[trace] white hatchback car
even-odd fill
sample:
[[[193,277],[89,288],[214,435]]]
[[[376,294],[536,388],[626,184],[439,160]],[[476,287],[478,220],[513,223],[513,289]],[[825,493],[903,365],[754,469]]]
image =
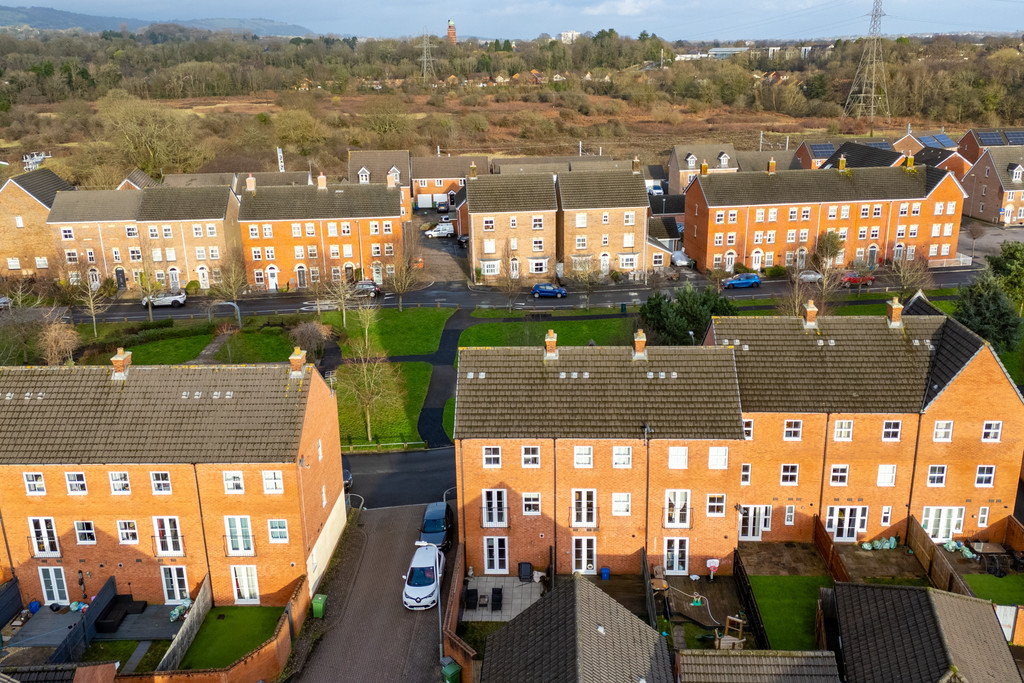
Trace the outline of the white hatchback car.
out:
[[[170,306],[176,308],[185,304],[187,297],[185,291],[179,291],[175,292],[163,292],[153,295],[152,300],[152,306]],[[142,300],[142,306],[148,306],[150,302],[150,298],[145,296]]]
[[[408,572],[403,578],[405,582],[403,593],[403,605],[410,610],[424,610],[429,609],[439,604],[441,582],[443,575],[445,559],[443,554],[439,554],[435,546],[430,545],[417,548],[410,563]]]

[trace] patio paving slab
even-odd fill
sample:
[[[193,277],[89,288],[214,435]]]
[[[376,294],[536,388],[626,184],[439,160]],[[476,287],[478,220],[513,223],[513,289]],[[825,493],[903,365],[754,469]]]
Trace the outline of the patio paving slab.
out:
[[[486,597],[486,605],[480,604],[477,609],[460,608],[460,621],[509,621],[540,599],[543,589],[540,583],[523,583],[516,577],[476,576],[468,579],[466,586],[469,589],[476,589],[481,600]],[[500,610],[493,610],[490,600],[494,587],[502,587],[502,606]]]
[[[775,576],[794,575],[813,576],[828,575],[827,570],[813,543],[781,542],[741,542],[738,547],[748,576]]]
[[[97,633],[94,639],[98,641],[117,640],[172,640],[183,625],[183,619],[172,623],[168,617],[174,606],[168,605],[149,604],[141,614],[128,614],[114,633]]]
[[[890,550],[863,550],[859,544],[849,544],[844,543],[834,545],[849,573],[852,581],[864,583],[865,579],[879,577],[890,577],[898,579],[923,579],[927,578],[916,556],[908,552],[908,548],[902,545]]]
[[[43,607],[25,623],[6,645],[10,647],[54,647],[59,645],[68,634],[69,630],[84,616],[81,612],[53,612],[47,607]]]

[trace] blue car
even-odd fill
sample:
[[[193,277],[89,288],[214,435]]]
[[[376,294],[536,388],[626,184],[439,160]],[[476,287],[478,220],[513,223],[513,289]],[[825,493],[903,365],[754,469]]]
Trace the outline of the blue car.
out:
[[[534,298],[549,297],[561,298],[567,296],[567,290],[550,283],[541,283],[533,286],[531,293]]]
[[[727,288],[760,287],[760,279],[757,273],[742,273],[733,276],[722,281],[723,287]]]

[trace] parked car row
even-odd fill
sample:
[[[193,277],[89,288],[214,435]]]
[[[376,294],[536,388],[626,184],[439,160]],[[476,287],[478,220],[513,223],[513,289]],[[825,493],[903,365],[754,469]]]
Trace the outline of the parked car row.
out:
[[[403,605],[409,610],[424,610],[439,606],[445,561],[444,553],[451,547],[455,525],[454,515],[450,506],[445,502],[437,502],[427,505],[420,529],[420,536],[407,573],[403,577]]]

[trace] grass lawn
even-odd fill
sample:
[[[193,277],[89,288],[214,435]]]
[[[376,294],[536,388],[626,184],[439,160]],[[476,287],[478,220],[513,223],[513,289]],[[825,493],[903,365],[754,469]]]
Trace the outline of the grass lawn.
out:
[[[1016,349],[1000,352],[998,355],[1001,361],[1006,368],[1014,382],[1019,385],[1024,383],[1024,342]]]
[[[455,414],[455,398],[454,397],[447,399],[443,414],[443,426],[445,431],[449,438],[453,438]]]
[[[600,346],[626,346],[632,344],[633,320],[628,318],[573,321],[553,321],[521,323],[485,323],[466,329],[461,336],[458,344],[463,347],[478,346],[531,346],[542,347],[548,329],[553,329],[557,335],[559,346],[584,346],[592,339]]]
[[[829,576],[750,576],[750,582],[773,650],[812,650],[816,648],[814,624],[820,587],[830,587],[834,584]]]
[[[149,648],[145,653],[135,669],[135,673],[154,672],[170,646],[172,641],[167,640],[152,641]]]
[[[219,349],[214,357],[217,361],[225,363],[253,363],[282,362],[287,360],[293,350],[293,345],[289,339],[287,331],[282,328],[268,328],[256,331],[241,331],[231,336],[230,341]]]
[[[964,574],[963,577],[977,597],[988,600],[1000,605],[1024,605],[1024,574],[1011,574],[1001,578],[988,574]]]
[[[213,334],[202,334],[195,336],[154,341],[136,345],[128,348],[132,353],[132,363],[139,365],[172,365],[186,363],[196,358],[199,354],[213,339]],[[93,356],[86,360],[82,360],[84,364],[103,365],[109,365],[110,353]]]
[[[389,409],[379,411],[371,417],[374,441],[389,443],[420,440],[417,425],[433,369],[427,362],[407,362],[393,364],[399,371],[397,391],[402,398],[399,404]],[[348,444],[367,444],[363,412],[349,390],[345,390],[346,384],[355,372],[350,367],[343,365],[335,372],[338,383],[338,407],[341,442],[343,447]]]
[[[94,641],[84,653],[81,661],[86,662],[93,662],[116,661],[121,662],[122,666],[126,662],[137,647],[139,641],[133,640],[119,640],[117,641]]]
[[[379,321],[375,330],[371,331],[371,338],[376,339],[377,345],[382,348],[391,356],[429,354],[437,351],[444,324],[454,312],[453,308],[406,308],[401,314],[395,309],[379,309]],[[340,312],[332,311],[323,314],[323,322],[332,326],[338,332],[342,330],[342,317]],[[358,335],[360,331],[354,311],[348,311],[347,316],[347,336]],[[344,356],[351,356],[344,344],[342,349]]]
[[[929,587],[930,583],[927,578],[917,577],[868,577],[864,579],[865,583],[880,585],[895,585],[908,586]]]
[[[874,304],[862,304],[837,306],[833,309],[836,315],[841,316],[882,316],[887,314],[887,304],[876,303]]]
[[[461,638],[476,651],[478,657],[482,658],[484,654],[486,640],[488,636],[503,627],[506,622],[498,622],[485,621],[481,622],[459,622],[457,626],[457,635]]]
[[[212,607],[180,665],[180,669],[195,669],[220,668],[228,666],[258,647],[273,635],[278,620],[283,612],[283,607],[242,606]],[[223,619],[217,619],[220,614],[225,615]]]
[[[515,309],[510,312],[506,307],[488,308],[477,308],[471,313],[471,317],[488,319],[499,318],[525,318],[530,315],[540,314],[549,315],[553,317],[569,317],[574,316],[607,314],[613,312],[620,313],[620,306],[609,306],[599,307],[594,304],[589,311],[584,308],[549,310],[540,311],[529,309]],[[635,306],[627,306],[627,313],[636,313],[639,308]]]

